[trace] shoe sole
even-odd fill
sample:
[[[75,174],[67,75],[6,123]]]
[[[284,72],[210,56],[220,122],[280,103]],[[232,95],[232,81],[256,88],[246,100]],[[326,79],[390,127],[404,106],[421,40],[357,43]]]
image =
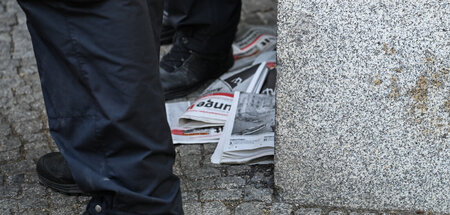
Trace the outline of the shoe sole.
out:
[[[44,186],[48,187],[58,192],[60,192],[66,194],[85,194],[84,192],[79,189],[78,185],[74,184],[62,184],[56,183],[39,175],[38,178],[39,178],[39,182]]]

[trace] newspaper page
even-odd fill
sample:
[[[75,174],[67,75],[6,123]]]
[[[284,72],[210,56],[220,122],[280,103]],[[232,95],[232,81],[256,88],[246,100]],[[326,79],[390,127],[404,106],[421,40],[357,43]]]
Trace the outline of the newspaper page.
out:
[[[172,138],[174,144],[192,144],[213,143],[217,143],[219,140],[223,132],[223,125],[218,127],[199,128],[193,129],[181,129],[183,128],[175,129],[171,129]]]
[[[231,104],[233,100],[233,94],[227,93],[213,93],[202,97],[197,100],[190,106],[187,109],[179,118],[179,126],[187,129],[200,128],[222,126],[224,125],[228,115],[231,108]]]
[[[275,32],[271,28],[255,26],[246,31],[242,36],[238,37],[236,41],[232,45],[235,62],[231,69],[232,71],[249,65],[253,62],[258,55],[264,52],[274,50],[276,46],[276,37]]]
[[[211,143],[217,143],[223,131],[223,126],[214,127],[202,128],[187,129],[179,126],[179,119],[182,115],[192,104],[188,101],[180,101],[178,102],[174,102],[166,103],[166,108],[167,118],[171,131],[172,139],[174,144],[188,144]]]
[[[216,80],[202,92],[202,95],[205,95],[218,92],[225,93],[232,93],[236,91],[240,91],[247,92],[249,88],[253,88],[253,85],[257,82],[253,80],[259,78],[260,75],[255,76],[255,74],[261,74],[262,70],[264,70],[264,66],[261,66],[262,62],[261,63],[253,65],[247,67],[234,72],[230,72],[223,74],[220,78]]]
[[[275,96],[275,92],[276,80],[277,72],[275,63],[267,63],[267,66],[268,70],[266,78],[260,90],[260,94],[264,94],[268,95]]]
[[[275,118],[275,97],[267,95],[235,92],[232,107],[227,121],[224,128],[224,132],[220,139],[215,151],[211,158],[211,162],[216,164],[223,163],[245,163],[261,157],[269,156],[274,154],[274,140]]]
[[[179,117],[182,116],[182,115],[190,105],[191,103],[188,101],[181,101],[177,102],[168,102],[165,104],[166,110],[166,114],[168,123],[170,128],[172,129],[178,127],[178,125]]]

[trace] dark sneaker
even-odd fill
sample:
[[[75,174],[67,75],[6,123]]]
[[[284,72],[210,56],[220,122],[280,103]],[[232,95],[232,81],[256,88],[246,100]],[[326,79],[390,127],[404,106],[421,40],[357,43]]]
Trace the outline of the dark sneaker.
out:
[[[163,57],[160,63],[160,77],[166,100],[169,100],[186,96],[200,87],[205,81],[218,78],[222,74],[232,67],[234,60],[231,49],[228,52],[214,55],[206,55],[200,54],[186,48],[185,46],[188,42],[186,37],[176,36],[175,42],[169,53]]]
[[[175,33],[175,28],[169,24],[167,11],[164,11],[163,14],[163,18],[161,31],[160,40],[161,45],[165,45],[170,44],[172,43],[173,37]]]
[[[73,178],[70,170],[63,156],[58,152],[52,152],[41,157],[38,162],[36,168],[38,175],[40,183],[57,191],[68,194],[80,194],[84,193],[79,189]]]

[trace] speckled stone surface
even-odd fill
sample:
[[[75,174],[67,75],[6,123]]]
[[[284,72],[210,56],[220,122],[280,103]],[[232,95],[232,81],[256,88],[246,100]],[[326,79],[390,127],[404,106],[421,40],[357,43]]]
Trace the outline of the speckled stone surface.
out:
[[[426,210],[444,213],[450,213],[450,145],[449,140],[450,116],[450,5],[449,1],[435,0],[399,1],[385,0],[373,1],[351,0],[278,0],[278,52],[279,72],[277,102],[277,123],[275,181],[281,200],[306,205],[359,208],[382,210]]]

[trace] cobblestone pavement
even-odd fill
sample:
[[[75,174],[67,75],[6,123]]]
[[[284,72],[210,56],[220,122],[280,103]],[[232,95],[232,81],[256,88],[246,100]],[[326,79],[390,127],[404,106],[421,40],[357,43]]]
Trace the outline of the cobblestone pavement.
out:
[[[0,160],[0,214],[54,214],[58,215],[73,214],[81,214],[89,198],[85,196],[67,196],[45,188],[38,184],[35,169],[35,163],[40,156],[57,149],[48,133],[46,117],[38,75],[29,35],[26,28],[24,14],[17,5],[16,0],[0,0]],[[381,212],[362,210],[354,210],[293,205],[281,202],[277,197],[273,176],[273,165],[215,165],[210,163],[209,159],[215,148],[215,143],[205,145],[185,145],[176,147],[177,155],[175,170],[182,180],[183,201],[186,214],[294,214],[298,215],[303,214],[376,214]],[[264,24],[274,26],[276,13],[275,0],[244,0],[242,25],[257,24]]]

